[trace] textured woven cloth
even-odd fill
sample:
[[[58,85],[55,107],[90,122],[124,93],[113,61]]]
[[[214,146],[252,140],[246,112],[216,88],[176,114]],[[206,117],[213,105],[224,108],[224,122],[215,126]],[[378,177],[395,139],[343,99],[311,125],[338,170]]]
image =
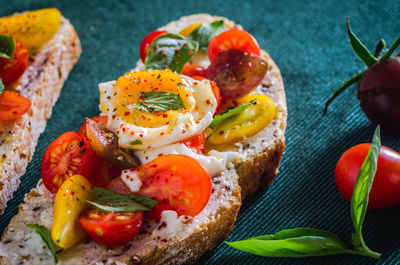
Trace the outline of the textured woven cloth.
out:
[[[138,51],[140,42],[145,35],[159,27],[182,16],[197,13],[209,13],[227,17],[240,24],[255,36],[261,47],[267,50],[280,68],[285,84],[289,113],[286,134],[287,145],[277,177],[267,192],[259,193],[244,201],[235,226],[227,240],[232,241],[258,235],[274,233],[283,229],[298,227],[311,227],[325,229],[335,233],[350,247],[352,228],[349,203],[342,198],[335,185],[334,176],[335,165],[342,153],[353,145],[370,141],[375,127],[366,119],[359,107],[354,86],[346,92],[332,104],[327,115],[322,117],[323,106],[330,93],[345,80],[362,69],[363,65],[353,53],[345,31],[345,17],[349,16],[355,32],[372,51],[379,39],[383,38],[390,44],[400,33],[400,1],[344,1],[324,0],[302,1],[217,1],[101,1],[1,0],[1,16],[20,11],[55,6],[67,17],[76,28],[82,43],[83,51],[81,58],[67,80],[45,131],[40,138],[35,154],[19,189],[0,219],[1,233],[15,213],[25,194],[35,185],[40,177],[40,164],[44,151],[51,141],[64,132],[78,129],[85,117],[97,116],[99,100],[98,83],[115,79],[134,66],[139,57]],[[368,211],[363,229],[366,243],[371,249],[382,253],[382,259],[378,261],[364,257],[347,255],[299,259],[277,259],[259,257],[241,252],[222,244],[211,253],[207,253],[198,264],[400,264],[400,210],[398,206],[387,210]],[[383,134],[382,143],[400,152],[400,138]]]

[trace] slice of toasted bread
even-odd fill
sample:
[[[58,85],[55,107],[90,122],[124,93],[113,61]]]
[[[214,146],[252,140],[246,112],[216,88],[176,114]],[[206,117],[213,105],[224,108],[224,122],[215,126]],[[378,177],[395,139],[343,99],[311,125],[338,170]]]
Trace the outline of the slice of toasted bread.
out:
[[[0,213],[4,210],[6,204],[20,184],[20,178],[25,172],[27,166],[33,155],[40,134],[44,131],[47,121],[51,114],[52,108],[59,96],[61,88],[73,66],[77,61],[81,52],[81,46],[77,35],[73,27],[66,18],[62,18],[62,23],[58,31],[52,39],[42,47],[33,57],[19,84],[16,89],[20,93],[31,101],[32,105],[31,109],[19,119],[11,121],[0,121]]]
[[[150,223],[146,224],[144,231],[133,241],[120,248],[109,249],[90,240],[58,253],[59,264],[181,264],[192,263],[196,260],[205,252],[214,248],[228,235],[234,223],[241,204],[241,188],[243,195],[247,195],[271,183],[277,171],[284,147],[284,132],[286,124],[286,103],[283,85],[279,70],[267,53],[262,52],[270,67],[262,86],[257,88],[257,92],[270,96],[274,101],[278,109],[277,116],[271,124],[261,132],[237,145],[237,150],[242,154],[239,159],[229,166],[220,176],[213,178],[213,191],[209,202],[204,210],[194,218],[184,219],[175,219],[175,225],[169,222],[166,227],[156,223]],[[53,204],[54,196],[48,192],[40,181],[37,187],[27,194],[25,201],[20,207],[19,213],[14,217],[2,236],[2,241],[0,247],[0,264],[53,264],[53,259],[48,249],[43,249],[44,243],[32,229],[25,227],[29,223],[41,224],[50,229],[53,219]],[[178,32],[183,28],[195,22],[210,22],[221,18],[203,14],[181,17],[177,22],[173,22],[162,28],[172,32]],[[232,21],[225,20],[231,26],[235,26]],[[138,63],[138,67],[142,67],[142,63]]]

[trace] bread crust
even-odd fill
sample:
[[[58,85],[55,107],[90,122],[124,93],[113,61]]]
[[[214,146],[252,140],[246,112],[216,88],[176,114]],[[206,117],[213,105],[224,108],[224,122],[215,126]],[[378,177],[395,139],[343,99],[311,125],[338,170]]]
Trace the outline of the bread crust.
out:
[[[147,241],[148,235],[140,236],[130,243],[119,249],[108,249],[92,241],[83,243],[59,253],[59,264],[168,264],[187,264],[193,263],[207,251],[211,250],[224,240],[230,232],[235,221],[241,204],[241,198],[269,185],[275,176],[285,147],[284,138],[287,112],[285,95],[281,76],[279,70],[267,53],[263,51],[263,55],[269,66],[269,70],[258,92],[270,96],[275,102],[277,109],[277,116],[269,127],[256,135],[244,141],[235,147],[245,155],[239,160],[230,165],[221,176],[213,178],[213,192],[210,200],[205,209],[188,224],[184,231],[178,233],[170,240],[166,242],[152,239]],[[20,208],[20,212],[12,220],[2,237],[2,245],[0,245],[0,264],[13,264],[9,255],[2,254],[1,247],[6,248],[5,242],[14,238],[19,229],[24,229],[24,224],[33,220],[39,222],[45,220],[44,224],[50,229],[52,221],[53,197],[39,181],[39,186],[26,196],[25,202]],[[195,22],[209,22],[222,18],[203,14],[181,17],[178,21],[172,22],[162,28],[172,32],[177,32],[181,29]],[[39,258],[42,264],[52,264],[52,258],[49,253],[43,253],[39,246],[40,253],[29,253],[29,257],[23,259],[24,264],[35,264]],[[20,241],[37,236],[26,230]],[[231,21],[224,19],[229,25],[240,28]],[[40,209],[35,212],[31,209],[40,205]],[[138,68],[143,65],[139,61]],[[44,259],[48,263],[43,263]]]
[[[62,18],[62,23],[59,30],[55,35],[52,40],[47,43],[35,54],[16,89],[24,96],[31,100],[32,106],[28,113],[14,121],[0,121],[0,213],[4,210],[8,201],[20,185],[20,177],[25,173],[26,168],[32,157],[40,134],[44,131],[47,121],[51,114],[52,108],[59,96],[62,86],[73,66],[78,60],[81,53],[81,47],[79,39],[74,29],[67,19]]]

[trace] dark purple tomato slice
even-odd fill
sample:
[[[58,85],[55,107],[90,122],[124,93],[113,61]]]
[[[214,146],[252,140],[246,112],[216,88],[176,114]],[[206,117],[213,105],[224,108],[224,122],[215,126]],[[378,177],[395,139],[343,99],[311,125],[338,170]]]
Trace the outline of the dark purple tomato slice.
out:
[[[220,89],[222,99],[233,99],[245,95],[257,87],[263,79],[268,69],[267,62],[257,55],[237,49],[230,49],[219,53],[218,55],[208,68],[206,72],[206,77],[215,82]]]

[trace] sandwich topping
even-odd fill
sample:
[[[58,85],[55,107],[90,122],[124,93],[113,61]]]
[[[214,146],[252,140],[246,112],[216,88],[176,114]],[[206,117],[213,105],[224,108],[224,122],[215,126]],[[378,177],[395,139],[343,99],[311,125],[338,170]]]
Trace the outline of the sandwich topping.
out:
[[[113,81],[100,84],[100,116],[86,120],[78,132],[68,132],[50,145],[42,162],[42,173],[45,184],[51,193],[55,193],[56,201],[54,207],[55,217],[51,231],[53,241],[59,248],[69,247],[77,243],[77,238],[72,238],[63,233],[63,225],[69,229],[76,229],[78,235],[87,236],[99,243],[111,247],[122,245],[135,239],[137,235],[149,232],[146,226],[149,222],[156,223],[151,232],[161,240],[171,237],[203,211],[213,193],[213,179],[217,179],[225,169],[242,158],[237,146],[243,141],[256,135],[270,125],[276,117],[277,113],[274,101],[264,94],[254,92],[268,73],[268,65],[263,58],[257,42],[248,32],[238,29],[229,29],[222,20],[211,23],[196,23],[184,29],[178,34],[161,31],[152,32],[143,40],[139,54],[144,64],[143,69],[127,73]],[[73,200],[75,207],[73,216],[67,214],[72,211],[65,206]],[[61,221],[57,216],[69,216]],[[192,63],[201,60],[201,65]]]

